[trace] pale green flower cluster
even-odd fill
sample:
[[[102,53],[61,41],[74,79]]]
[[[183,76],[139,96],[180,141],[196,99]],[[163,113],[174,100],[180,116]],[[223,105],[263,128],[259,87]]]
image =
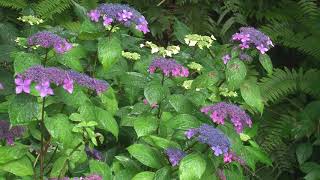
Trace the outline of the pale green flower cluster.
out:
[[[191,89],[192,84],[193,80],[186,80],[185,82],[184,80],[182,87],[184,87],[186,89]]]
[[[141,56],[139,56],[141,55],[135,52],[128,52],[122,51],[122,56],[126,58],[131,60],[135,60],[135,61],[140,59]]]
[[[203,69],[203,66],[202,65],[195,62],[192,62],[186,66],[190,67],[188,68],[195,70],[199,72]]]
[[[29,23],[31,26],[34,25],[38,25],[44,22],[43,20],[34,16],[30,15],[28,16],[24,16],[17,18],[19,20],[23,22]]]
[[[147,41],[145,44],[141,44],[140,47],[146,47],[151,48],[151,52],[152,54],[157,53],[162,56],[165,57],[172,57],[172,55],[178,54],[180,52],[180,48],[179,46],[175,46],[173,45],[169,46],[166,48],[159,46],[158,46],[155,44],[151,42]]]
[[[214,36],[212,35],[211,37],[207,36],[203,36],[196,34],[188,34],[190,35],[186,35],[184,39],[187,45],[188,44],[190,46],[194,46],[196,45],[201,49],[205,48],[203,47],[210,48],[211,46],[213,41],[216,40]]]
[[[16,42],[18,46],[25,48],[27,48],[27,38],[19,37],[18,36],[15,40],[15,42]],[[33,48],[35,49],[38,47]]]
[[[220,96],[221,95],[225,97],[237,97],[238,96],[237,92],[231,91],[227,88],[225,87],[219,87]]]

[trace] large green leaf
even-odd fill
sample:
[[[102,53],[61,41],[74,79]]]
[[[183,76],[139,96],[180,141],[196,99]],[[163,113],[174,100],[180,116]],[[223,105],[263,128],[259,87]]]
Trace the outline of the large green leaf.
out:
[[[26,70],[31,67],[36,65],[40,65],[41,63],[41,61],[39,57],[34,54],[22,52],[18,52],[13,55],[14,59],[14,64],[15,74],[23,73]]]
[[[185,43],[184,39],[186,35],[191,34],[191,31],[189,27],[185,24],[177,19],[176,18],[173,26],[174,30],[174,34],[177,39],[182,43]]]
[[[131,155],[143,164],[150,167],[159,169],[160,168],[162,167],[159,154],[152,148],[149,146],[142,144],[134,144],[130,146],[127,149]]]
[[[20,159],[11,161],[7,163],[0,165],[0,170],[6,171],[16,175],[17,176],[28,176],[33,175],[33,167],[31,161],[25,156],[24,156]]]
[[[27,146],[25,146],[17,144],[18,145],[12,146],[1,146],[0,149],[0,164],[3,164],[13,160],[16,160],[20,158],[26,154],[27,152],[28,154],[28,150]]]
[[[116,115],[115,114],[118,110],[119,109],[118,106],[118,102],[115,95],[114,91],[110,86],[107,91],[104,92],[99,94],[99,96],[103,105],[104,105],[104,108],[109,111],[112,115]]]
[[[305,161],[309,159],[312,154],[313,148],[311,143],[301,143],[303,144],[299,144],[296,150],[297,159],[299,163],[299,164],[303,164]]]
[[[142,116],[134,120],[134,128],[136,132],[138,137],[145,136],[151,134],[156,131],[156,130],[158,126],[157,119],[155,117],[151,116],[143,117]]]
[[[227,63],[226,76],[226,77],[228,84],[231,88],[238,88],[241,84],[245,78],[247,73],[247,70],[245,65],[241,60],[237,59],[233,59]]]
[[[185,130],[192,128],[194,128],[199,127],[201,123],[193,116],[188,114],[180,114],[174,117],[170,120],[168,121],[166,125],[171,128]]]
[[[64,156],[61,156],[56,160],[55,161],[53,164],[53,166],[50,173],[50,177],[53,178],[58,178],[60,174],[63,169],[65,164],[68,159],[68,157],[63,155]]]
[[[192,111],[194,108],[191,103],[184,95],[180,94],[176,94],[169,96],[169,102],[177,112],[182,113],[188,113],[192,112]]]
[[[99,60],[102,64],[104,68],[104,70],[108,71],[116,62],[120,60],[122,51],[121,42],[117,37],[113,36],[112,37],[102,38],[99,40],[98,45],[98,56]]]
[[[200,154],[194,153],[186,156],[181,160],[179,168],[179,176],[181,180],[193,180],[200,179],[204,172],[205,172],[206,166],[206,162],[202,157]]]
[[[263,112],[264,105],[263,102],[261,95],[260,88],[256,83],[257,82],[251,81],[246,81],[241,85],[240,89],[242,97],[249,106],[256,109],[261,113]]]
[[[164,99],[168,93],[168,89],[164,87],[159,84],[149,84],[144,90],[144,95],[147,100],[150,104],[157,103],[158,103]]]
[[[22,94],[14,97],[9,106],[8,112],[9,114],[10,121],[12,125],[25,125],[32,121],[36,121],[39,113],[40,111],[39,105],[37,102],[37,98],[29,95]]]
[[[59,55],[58,54],[57,60],[59,63],[65,65],[65,66],[70,68],[74,70],[82,72],[83,70],[82,63],[81,65],[80,59],[85,57],[86,56],[86,52],[84,48],[82,46],[78,45],[79,46],[74,47],[69,51],[63,54]]]
[[[67,91],[62,88],[56,88],[55,91],[55,97],[57,101],[61,101],[67,105],[77,108],[89,102],[91,102],[90,101],[89,97],[85,94],[79,86],[75,86],[72,94],[68,93]]]
[[[80,143],[80,139],[79,138],[78,139],[76,134],[72,133],[73,125],[69,120],[67,116],[63,114],[57,114],[57,115],[53,117],[49,117],[45,118],[45,125],[50,134],[54,141],[55,141],[60,144],[60,147],[67,147],[71,148],[79,144]]]
[[[170,168],[171,167],[168,166],[164,167],[160,169],[157,171],[156,171],[155,175],[154,180],[168,180],[172,179],[170,177]]]
[[[107,180],[111,180],[112,178],[112,173],[110,168],[106,163],[99,161],[94,160],[90,160],[89,163],[90,168],[90,172],[94,174],[98,174],[102,176],[103,179]]]
[[[143,171],[145,172],[141,172],[135,175],[132,179],[133,180],[153,180],[155,175],[155,173],[153,172],[147,171]]]
[[[267,72],[267,73],[271,75],[273,71],[273,67],[272,62],[270,58],[267,54],[260,54],[259,56],[259,60],[261,64]]]
[[[180,145],[177,143],[173,141],[163,138],[156,136],[150,135],[152,136],[148,136],[152,139],[152,142],[157,146],[164,149],[172,148],[176,148],[181,149]]]

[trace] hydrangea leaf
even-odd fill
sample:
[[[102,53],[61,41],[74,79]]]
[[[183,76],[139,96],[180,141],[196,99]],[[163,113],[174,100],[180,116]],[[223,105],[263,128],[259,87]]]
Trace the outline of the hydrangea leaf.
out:
[[[117,37],[113,36],[108,38],[103,38],[99,40],[98,45],[98,58],[100,62],[101,62],[103,66],[105,71],[108,71],[115,63],[119,61],[122,56],[122,51],[121,42]]]
[[[149,103],[150,104],[158,103],[164,99],[168,93],[168,89],[158,84],[152,84],[148,86],[144,89],[144,95],[147,100]]]
[[[191,103],[184,95],[180,94],[174,94],[169,97],[169,102],[177,112],[182,113],[188,113],[192,112],[193,108],[192,104]]]
[[[206,162],[202,157],[200,154],[194,153],[186,156],[181,160],[179,168],[179,175],[180,179],[187,180],[192,180],[201,179],[201,177],[205,171],[206,167]]]
[[[13,160],[16,160],[20,158],[26,154],[27,152],[28,154],[28,150],[27,146],[19,145],[21,144],[17,144],[14,146],[1,146],[0,149],[0,164],[3,164]]]
[[[228,84],[231,88],[238,88],[241,84],[245,78],[247,73],[247,70],[245,65],[241,60],[237,59],[233,59],[227,63],[226,76],[226,77]]]
[[[170,167],[168,166],[166,166],[156,171],[155,176],[155,180],[167,180],[172,179],[170,176]]]
[[[22,52],[18,52],[14,54],[13,53],[14,62],[14,66],[15,74],[23,73],[26,70],[31,67],[36,65],[40,65],[41,64],[41,60],[40,59],[37,55],[29,53]]]
[[[267,54],[259,54],[259,61],[265,70],[266,70],[269,75],[271,75],[273,71],[273,66],[272,62],[270,58]]]
[[[53,178],[58,178],[61,172],[62,170],[63,172],[63,169],[64,165],[68,159],[67,156],[63,155],[64,156],[61,156],[56,160],[55,161],[53,164],[53,166],[50,173],[50,177]]]
[[[99,94],[99,96],[104,107],[104,108],[108,111],[113,115],[117,112],[119,108],[118,107],[118,102],[115,95],[114,91],[110,86],[107,91],[104,92]]]
[[[141,172],[135,175],[132,179],[133,180],[153,180],[155,175],[155,173],[153,172],[147,171],[143,171],[145,172]]]
[[[61,55],[58,55],[57,60],[59,63],[76,71],[83,72],[83,70],[84,70],[80,61],[80,59],[86,57],[86,52],[84,48],[82,46],[78,45],[79,46],[74,47],[69,51]]]
[[[152,142],[157,146],[164,149],[173,148],[181,149],[180,145],[179,144],[175,142],[161,137],[150,135],[149,138],[151,138]]]
[[[36,97],[30,96],[28,95],[22,94],[14,97],[9,106],[8,112],[9,114],[10,121],[12,125],[25,125],[32,121],[36,121],[38,116],[40,112],[40,108],[38,103]]]
[[[134,128],[136,132],[138,137],[145,136],[151,134],[156,131],[156,130],[158,126],[157,119],[155,117],[151,116],[146,116],[148,117],[140,117],[136,119],[135,118],[134,124]]]
[[[0,165],[0,170],[4,171],[9,172],[17,176],[29,176],[33,175],[33,167],[31,162],[27,156],[24,156],[20,159],[11,161],[7,163],[3,164]]]
[[[174,26],[173,25],[174,30],[174,34],[177,39],[182,43],[185,43],[184,39],[186,35],[191,33],[191,31],[189,27],[188,26],[177,19],[175,19]]]
[[[172,120],[168,121],[167,124],[168,127],[176,129],[180,129],[187,130],[187,129],[199,127],[201,123],[193,116],[188,114],[180,114],[172,118]]]
[[[242,97],[247,104],[253,108],[258,110],[261,114],[263,111],[264,107],[263,100],[261,94],[260,87],[253,81],[246,81],[241,85],[240,89]]]
[[[156,168],[158,169],[162,167],[160,156],[154,149],[149,146],[142,144],[134,144],[130,146],[127,149],[131,155],[143,164],[152,168]]]
[[[313,148],[311,143],[301,143],[303,144],[299,144],[296,150],[297,159],[299,163],[299,164],[303,164],[305,161],[309,159],[312,154]]]
[[[102,178],[107,180],[108,179],[112,179],[112,173],[110,167],[104,162],[99,161],[95,160],[90,160],[89,162],[90,172],[93,174],[97,174],[101,176],[102,176]]]

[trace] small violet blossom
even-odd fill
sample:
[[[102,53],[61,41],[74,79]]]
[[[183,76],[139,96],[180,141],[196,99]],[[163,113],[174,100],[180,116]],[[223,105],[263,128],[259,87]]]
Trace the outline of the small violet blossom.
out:
[[[23,80],[22,78],[18,77],[15,79],[16,89],[16,94],[20,94],[20,93],[24,92],[29,94],[30,93],[30,89],[31,81],[30,79]]]
[[[174,59],[158,58],[157,58],[153,60],[149,67],[149,73],[152,74],[158,69],[166,76],[170,76],[171,75],[174,77],[188,77],[189,75],[189,70],[176,62]]]
[[[181,160],[182,158],[186,156],[186,153],[180,150],[181,149],[171,148],[167,148],[165,152],[168,157],[170,162],[172,166],[177,166]]]

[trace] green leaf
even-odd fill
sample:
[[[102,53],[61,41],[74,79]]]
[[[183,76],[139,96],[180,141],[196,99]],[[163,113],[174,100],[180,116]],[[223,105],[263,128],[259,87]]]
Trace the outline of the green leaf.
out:
[[[36,97],[35,97],[28,95],[22,94],[14,97],[9,106],[8,112],[11,124],[14,125],[25,125],[32,121],[36,121],[37,117],[40,112],[40,110]]]
[[[116,62],[120,60],[122,51],[121,42],[117,37],[111,37],[109,38],[103,38],[99,40],[98,45],[98,57],[103,66],[105,71],[108,71]]]
[[[182,113],[188,113],[192,112],[193,108],[194,108],[189,100],[184,95],[180,94],[176,94],[169,96],[169,102],[177,112]]]
[[[320,170],[320,164],[313,162],[307,162],[303,163],[300,167],[301,171],[305,173],[308,173],[314,170]]]
[[[107,91],[104,92],[99,94],[99,96],[103,105],[105,106],[103,107],[113,115],[117,112],[119,108],[118,107],[118,102],[115,95],[114,91],[110,86]]]
[[[82,40],[92,40],[98,37],[99,36],[99,32],[97,28],[97,26],[95,26],[95,24],[88,19],[87,19],[81,24],[79,38]]]
[[[141,172],[135,175],[132,179],[133,180],[153,180],[155,175],[155,174],[154,172],[146,171],[145,172]]]
[[[193,116],[188,114],[179,114],[167,122],[166,126],[172,128],[176,129],[187,130],[187,129],[199,127],[201,123]]]
[[[170,177],[170,167],[167,166],[162,168],[157,171],[156,171],[155,175],[154,180],[168,180],[172,179]]]
[[[97,174],[102,176],[102,178],[107,180],[112,179],[112,173],[110,168],[106,163],[99,161],[94,160],[90,160],[89,163],[90,168],[90,172],[93,174]]]
[[[28,154],[28,150],[27,146],[25,146],[17,144],[18,145],[12,146],[1,146],[0,149],[0,164],[3,164],[13,160],[16,160],[20,158],[26,154],[27,152]]]
[[[83,70],[84,70],[80,61],[80,59],[86,57],[86,52],[84,48],[82,46],[78,45],[79,46],[74,47],[69,51],[63,54],[58,55],[57,60],[60,64],[65,65],[65,66],[77,71],[83,72]]]
[[[68,159],[67,157],[63,155],[64,156],[60,156],[53,164],[52,171],[51,169],[50,176],[52,178],[58,178],[60,174],[64,167],[64,165]]]
[[[33,167],[31,161],[25,156],[20,159],[12,161],[9,162],[4,164],[0,165],[0,170],[1,170],[12,173],[13,174],[17,176],[28,176],[33,175]]]
[[[88,97],[82,90],[79,86],[75,86],[72,94],[68,93],[67,91],[62,88],[59,88],[55,89],[55,97],[57,101],[61,101],[67,105],[77,108],[91,101],[90,100]]]
[[[45,118],[45,125],[50,134],[54,141],[58,142],[60,145],[61,143],[60,147],[64,147],[64,148],[68,147],[70,148],[74,147],[80,143],[80,138],[77,138],[77,135],[73,133],[72,132],[73,125],[69,120],[67,116],[63,114],[57,114],[57,115],[53,117],[49,117]]]
[[[296,150],[296,153],[297,159],[299,163],[299,164],[303,164],[305,161],[309,159],[312,154],[313,148],[311,143],[301,143],[303,144],[299,144]]]
[[[116,174],[113,180],[132,180],[132,179],[137,172],[131,169],[124,169],[117,173]]]
[[[130,146],[127,149],[132,156],[138,160],[138,161],[147,166],[158,169],[162,167],[160,160],[160,156],[159,155],[154,149],[149,146],[142,144],[134,144]]]
[[[138,137],[145,136],[151,134],[156,131],[156,130],[158,126],[157,119],[155,117],[151,116],[146,116],[148,117],[140,117],[136,119],[135,118],[134,124],[134,128],[136,132]]]
[[[272,166],[272,161],[264,151],[262,151],[262,149],[256,147],[246,146],[245,147],[245,148],[249,155],[254,157],[261,162],[267,165]]]
[[[170,148],[174,148],[181,149],[180,145],[177,143],[173,141],[171,141],[167,139],[156,136],[150,135],[152,136],[149,136],[152,140],[155,145],[161,148],[165,149]]]
[[[235,60],[232,60],[227,63],[226,76],[228,84],[231,88],[238,88],[241,84],[245,78],[247,73],[247,70],[245,65],[242,61],[238,59],[233,59]]]
[[[39,57],[34,54],[22,52],[18,52],[13,55],[14,59],[14,64],[15,74],[19,74],[22,73],[29,68],[36,65],[40,65],[41,63],[41,61]]]
[[[162,86],[158,84],[151,84],[145,88],[144,91],[144,95],[147,100],[150,103],[148,104],[158,103],[164,99],[168,93],[168,89],[167,89]]]
[[[319,180],[320,174],[320,169],[315,169],[313,170],[307,174],[304,178],[306,180]]]
[[[265,70],[266,70],[269,75],[271,75],[273,71],[273,67],[272,62],[270,58],[267,54],[259,54],[259,61]]]
[[[200,154],[194,153],[186,156],[181,160],[179,168],[179,178],[183,180],[193,180],[200,179],[204,172],[205,172],[206,166],[206,162],[202,157]]]
[[[240,89],[242,97],[247,104],[253,108],[257,109],[261,114],[263,111],[264,106],[261,94],[260,87],[255,83],[257,82],[250,81],[246,81],[241,85]]]
[[[191,31],[189,27],[188,26],[177,19],[176,18],[173,26],[174,30],[174,34],[177,39],[182,43],[185,43],[184,39],[186,35],[191,34]]]

